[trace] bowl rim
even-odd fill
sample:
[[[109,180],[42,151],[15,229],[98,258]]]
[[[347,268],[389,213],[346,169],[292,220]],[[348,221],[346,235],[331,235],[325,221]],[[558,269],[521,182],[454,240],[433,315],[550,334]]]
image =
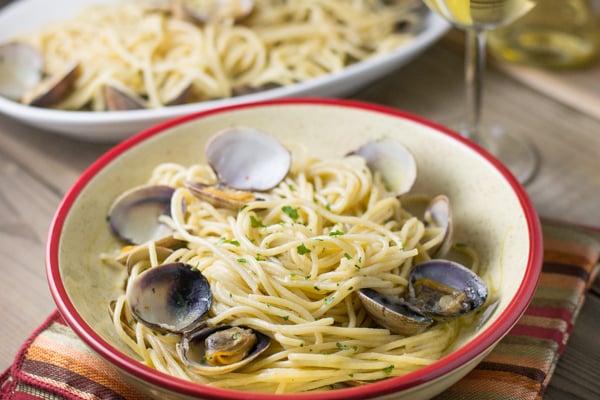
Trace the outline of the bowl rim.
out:
[[[340,399],[362,399],[391,393],[412,388],[439,378],[477,357],[503,337],[517,322],[532,299],[541,271],[543,259],[543,242],[541,224],[535,208],[525,190],[508,170],[487,151],[453,131],[416,115],[390,107],[356,100],[315,98],[293,98],[262,101],[224,107],[199,112],[172,119],[140,132],[109,149],[86,169],[64,196],[51,223],[46,248],[46,273],[50,291],[61,315],[78,336],[99,355],[123,371],[159,387],[187,396],[204,396],[215,399],[249,399],[255,397],[257,393],[211,387],[178,379],[149,367],[121,352],[98,335],[77,312],[60,278],[59,263],[59,247],[62,229],[72,205],[94,176],[113,160],[135,145],[164,131],[192,120],[241,109],[306,105],[324,107],[341,107],[383,114],[415,122],[437,130],[477,152],[498,170],[516,195],[524,214],[529,236],[529,253],[524,278],[515,295],[502,314],[486,328],[485,332],[463,346],[429,365],[407,374],[366,385],[330,391],[287,394],[260,394],[264,400],[304,399],[309,400]]]

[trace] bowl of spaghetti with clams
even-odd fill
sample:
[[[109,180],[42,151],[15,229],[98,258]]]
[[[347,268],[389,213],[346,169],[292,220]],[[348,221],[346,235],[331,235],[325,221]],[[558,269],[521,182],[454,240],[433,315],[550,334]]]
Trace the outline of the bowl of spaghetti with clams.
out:
[[[475,367],[518,320],[533,295],[542,260],[540,225],[535,210],[521,186],[497,160],[455,133],[413,115],[372,104],[340,100],[292,99],[245,104],[189,115],[151,128],[114,147],[87,169],[62,201],[50,231],[46,267],[51,291],[61,313],[78,336],[136,387],[153,397],[232,399],[242,398],[295,399],[430,398],[442,392]],[[482,280],[487,292],[476,310],[454,317],[435,318],[414,332],[399,331],[377,318],[361,299],[367,288],[390,298],[402,298],[421,310],[414,299],[413,274],[421,266],[452,258]],[[138,187],[167,203],[158,217],[170,240],[143,238],[134,243],[120,225],[126,214],[119,199],[128,199],[126,210],[150,200],[130,195]],[[363,146],[380,142],[401,144],[413,156],[416,175],[410,186],[399,193],[388,180],[399,178],[396,169],[389,174],[375,166]],[[257,339],[238,360],[213,362],[203,331],[226,331],[232,327],[256,333]],[[255,146],[241,135],[219,147],[216,141],[235,130],[260,134],[253,164],[276,159],[258,174],[266,176],[283,163],[283,173],[264,187],[241,188],[254,175],[254,165],[234,164],[240,160],[226,158],[236,147]],[[442,195],[451,204],[452,243],[443,251],[439,250],[445,236],[428,204]],[[171,309],[202,310],[197,316],[166,320],[158,298],[166,281]],[[185,274],[184,285],[172,289],[174,278],[163,279],[169,268]],[[245,170],[240,184],[227,175],[229,171]],[[202,306],[186,297],[189,291],[204,301]],[[270,142],[282,147],[285,151],[272,153]],[[425,203],[425,216],[415,204]],[[451,276],[454,267],[443,264]],[[133,220],[143,218],[136,209]],[[448,292],[439,303],[448,302]]]

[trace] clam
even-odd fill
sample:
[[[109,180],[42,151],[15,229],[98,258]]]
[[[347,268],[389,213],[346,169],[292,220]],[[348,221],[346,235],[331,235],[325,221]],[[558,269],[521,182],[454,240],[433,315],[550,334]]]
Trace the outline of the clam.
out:
[[[179,355],[189,368],[203,375],[215,375],[233,371],[253,361],[269,347],[271,339],[266,335],[248,327],[223,325],[215,327],[207,327],[184,335],[178,346]]]
[[[148,245],[141,245],[133,247],[131,250],[125,252],[118,257],[117,260],[126,266],[129,274],[134,265],[145,260],[150,260],[150,250]],[[157,259],[160,264],[165,259],[174,252],[169,248],[160,246],[156,246],[155,249]]]
[[[478,309],[485,303],[488,295],[487,287],[478,275],[461,264],[451,261],[439,259],[435,259],[415,265],[410,275],[408,295],[404,298],[383,294],[371,289],[360,289],[359,297],[369,315],[379,324],[398,334],[409,335],[421,332],[436,320],[443,320],[460,316]]]
[[[146,107],[144,100],[131,90],[120,84],[116,83],[104,84],[103,91],[106,109],[110,111],[128,110],[145,109]]]
[[[209,283],[200,271],[194,270],[192,266],[184,263],[169,263],[150,268],[138,275],[128,289],[126,295],[129,306],[136,319],[145,325],[157,331],[175,333],[179,334],[194,330],[200,326],[212,303],[212,296]]]
[[[210,138],[205,147],[205,154],[208,163],[215,172],[220,185],[230,188],[245,191],[265,191],[274,187],[284,179],[291,167],[291,156],[289,151],[278,141],[272,137],[256,129],[241,126],[237,126],[220,131]]]
[[[398,196],[407,193],[413,187],[417,174],[417,167],[415,159],[411,152],[399,141],[391,138],[383,138],[378,140],[368,142],[352,153],[360,156],[364,158],[368,166],[373,173],[379,173],[383,182],[388,190]]]
[[[452,215],[449,198],[444,195],[438,195],[431,200],[425,212],[425,220],[441,229],[443,237],[440,243],[436,247],[431,250],[432,254],[437,257],[443,256],[448,253],[452,245],[453,233],[453,228]]]
[[[16,42],[11,42],[0,45],[0,95],[4,96],[12,100],[20,101],[28,90],[38,85],[42,78],[44,61],[40,52],[27,44]]]
[[[211,204],[216,207],[222,207],[234,210],[238,210],[247,203],[255,199],[255,195],[251,192],[232,189],[225,187],[221,187],[214,185],[208,185],[196,182],[187,181],[183,183],[187,189],[198,198]]]
[[[168,186],[158,185],[143,185],[131,189],[123,193],[114,201],[109,210],[108,215],[111,230],[118,237],[129,244],[141,244],[151,240],[163,239],[172,235],[172,230],[158,220],[161,215],[170,215],[170,207],[171,199],[174,189]]]
[[[478,275],[461,264],[448,260],[436,259],[415,265],[410,275],[409,282],[409,296],[411,303],[423,312],[434,317],[456,317],[474,310],[482,306],[486,301],[488,294],[487,287]]]
[[[372,289],[366,288],[360,290],[358,294],[361,301],[366,310],[376,323],[388,329],[393,332],[409,336],[422,332],[435,321],[423,313],[404,299],[400,297],[383,294]]]
[[[186,85],[181,89],[172,93],[169,93],[164,102],[168,106],[179,105],[191,102],[194,95],[194,88],[192,83]]]
[[[62,71],[43,80],[30,90],[26,92],[21,100],[22,103],[39,107],[50,107],[56,104],[62,100],[71,92],[76,81],[80,73],[80,67],[78,62],[72,62],[65,66]]]
[[[212,23],[216,23],[227,20],[232,20],[236,22],[240,21],[247,17],[253,10],[254,4],[254,0],[171,0],[171,11],[175,17],[201,24]]]

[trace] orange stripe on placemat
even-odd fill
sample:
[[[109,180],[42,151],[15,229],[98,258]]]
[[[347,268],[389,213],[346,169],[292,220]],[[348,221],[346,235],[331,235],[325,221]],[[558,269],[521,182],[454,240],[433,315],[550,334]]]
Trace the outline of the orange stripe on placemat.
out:
[[[589,270],[591,272],[592,266],[598,262],[598,249],[593,248],[585,244],[569,240],[562,240],[545,236],[544,239],[544,260],[554,262],[569,264],[573,265],[588,266]]]
[[[51,371],[54,369],[48,367],[51,365],[74,374],[68,378],[73,379],[78,376],[86,380],[91,381],[123,396],[130,396],[135,393],[131,387],[124,382],[116,372],[99,358],[76,350],[62,343],[49,338],[41,334],[32,344],[28,350],[25,359],[23,363],[22,370],[30,375],[34,375],[40,378],[61,379],[54,376],[46,376],[47,371]]]
[[[587,279],[590,274],[586,274],[585,279],[579,276],[567,275],[560,273],[555,273],[549,272],[545,269],[543,273],[541,274],[538,285],[540,286],[558,288],[564,288],[569,289],[580,293],[586,289]]]
[[[540,393],[542,389],[542,385],[540,381],[519,373],[494,369],[484,369],[485,365],[480,365],[468,374],[460,381],[454,385],[435,399],[503,399],[512,398],[522,400],[532,400],[540,398]]]

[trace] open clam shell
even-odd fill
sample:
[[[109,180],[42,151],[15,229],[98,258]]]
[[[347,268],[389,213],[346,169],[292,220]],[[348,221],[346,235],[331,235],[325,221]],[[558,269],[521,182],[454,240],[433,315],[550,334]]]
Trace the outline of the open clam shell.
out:
[[[222,325],[215,327],[207,327],[183,336],[182,340],[178,345],[178,351],[181,358],[189,368],[203,375],[215,375],[230,372],[249,364],[265,351],[269,347],[271,340],[267,335],[250,328],[239,326]]]
[[[12,100],[20,101],[27,91],[39,84],[42,78],[44,63],[42,56],[38,50],[26,44],[17,42],[11,42],[0,45],[0,95],[4,96]]]
[[[404,335],[410,335],[418,333],[430,326],[434,321],[457,317],[475,310],[484,304],[489,293],[485,284],[477,274],[460,264],[452,261],[437,259],[418,264],[414,266],[409,278],[409,292],[406,298],[388,295],[366,288],[359,291],[359,298],[369,315],[380,325],[387,328],[392,332]]]
[[[111,84],[106,84],[103,88],[103,92],[106,109],[110,111],[130,110],[145,109],[146,107],[145,101],[132,90],[116,82],[109,83]]]
[[[129,244],[141,244],[151,240],[161,239],[171,235],[173,230],[159,221],[160,215],[170,215],[170,204],[174,189],[168,186],[158,185],[143,185],[128,190],[115,199],[108,212],[108,216],[111,230],[118,237]]]
[[[198,271],[194,270],[192,266],[184,263],[169,263],[151,268],[138,275],[128,289],[126,294],[128,303],[132,313],[139,321],[153,329],[163,332],[182,333],[196,329],[200,326],[212,303],[211,289],[208,280]]]
[[[274,187],[284,179],[291,167],[291,156],[289,151],[278,141],[272,137],[256,129],[242,126],[236,126],[221,131],[212,136],[207,143],[205,149],[206,158],[210,166],[214,170],[220,184],[237,190],[256,191],[265,191]]]
[[[389,296],[371,289],[366,288],[360,290],[358,294],[361,301],[366,310],[378,325],[382,326],[388,329],[392,332],[408,336],[420,333],[432,324],[434,320],[422,313],[416,308],[402,298],[395,296]]]
[[[21,101],[25,104],[40,107],[50,107],[56,104],[65,98],[71,92],[80,73],[80,66],[78,62],[72,62],[65,66],[62,71],[45,79],[25,93]]]
[[[444,195],[438,195],[431,200],[425,212],[425,220],[430,221],[441,229],[443,237],[440,243],[432,250],[432,254],[437,257],[441,257],[448,253],[452,245],[453,235],[453,224],[452,213],[448,197]]]
[[[379,173],[383,182],[389,191],[398,196],[408,192],[413,186],[416,180],[417,172],[417,165],[413,155],[400,141],[390,138],[383,138],[378,140],[368,142],[350,154],[356,154],[364,158],[368,166],[373,173]]]

